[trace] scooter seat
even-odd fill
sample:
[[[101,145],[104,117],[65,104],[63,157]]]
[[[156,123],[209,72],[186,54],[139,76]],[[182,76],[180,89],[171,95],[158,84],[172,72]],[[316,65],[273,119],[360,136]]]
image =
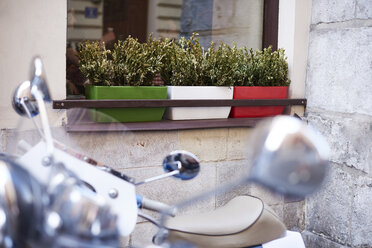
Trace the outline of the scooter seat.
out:
[[[169,232],[169,241],[183,240],[194,244],[198,247],[247,247],[262,244],[281,237],[285,233],[286,229],[284,225],[270,208],[263,203],[261,199],[251,196],[240,196],[233,199],[224,206],[210,212],[178,216],[172,218],[168,218],[165,225]]]

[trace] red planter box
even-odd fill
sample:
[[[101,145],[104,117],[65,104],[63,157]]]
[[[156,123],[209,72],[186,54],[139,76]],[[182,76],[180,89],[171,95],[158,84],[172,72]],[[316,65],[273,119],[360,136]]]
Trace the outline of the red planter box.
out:
[[[288,86],[262,87],[238,86],[234,88],[233,99],[286,99],[287,97]],[[232,107],[230,117],[235,118],[263,117],[270,116],[281,115],[284,109],[284,106],[255,106],[253,107]]]

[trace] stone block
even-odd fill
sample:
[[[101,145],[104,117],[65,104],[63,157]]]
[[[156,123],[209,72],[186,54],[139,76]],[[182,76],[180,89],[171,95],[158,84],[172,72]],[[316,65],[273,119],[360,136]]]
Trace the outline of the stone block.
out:
[[[353,190],[353,182],[354,178],[347,172],[343,170],[343,166],[332,164],[328,177],[325,184],[323,186],[317,193],[306,199],[306,230],[315,233],[323,235],[329,239],[341,244],[350,244],[350,234],[351,214]]]
[[[372,27],[364,27],[360,28],[331,28],[313,29],[310,34],[306,87],[307,111],[324,110],[345,113],[356,113],[368,115],[372,115],[372,100],[370,97],[372,93],[372,88],[370,86],[372,75],[371,65],[372,51]],[[345,10],[349,9],[344,5],[351,1],[334,1]]]
[[[202,162],[211,161],[221,161],[226,159],[227,155],[227,145],[228,129],[203,129],[199,130],[191,130],[179,131],[178,138],[179,139],[178,144],[179,144],[178,149],[186,150],[191,152],[195,154]]]
[[[302,236],[304,240],[304,242],[307,248],[346,248],[350,246],[344,246],[342,245],[327,239],[323,237],[312,233],[307,231],[306,231],[302,233]]]
[[[368,116],[358,115],[354,114],[352,115],[340,114],[310,113],[307,114],[307,121],[318,130],[325,137],[331,148],[330,160],[334,162],[352,167],[367,173],[372,173],[372,148],[370,145],[370,141],[372,138],[372,128],[371,124],[372,118]]]
[[[82,149],[84,153],[100,162],[117,169],[132,168],[161,165],[163,158],[171,151],[176,150],[178,138],[177,132],[169,131],[171,132],[119,132],[97,133],[73,133],[69,134],[70,139],[74,142],[76,146]]]
[[[277,195],[262,187],[261,186],[249,183],[238,186],[230,191],[221,194],[216,197],[217,207],[223,205],[236,196],[241,195],[252,195],[258,197],[263,200],[266,204],[271,205],[283,204],[283,196]],[[218,183],[219,185],[231,183],[235,182],[239,182],[243,176],[249,174],[250,167],[249,163],[245,160],[241,160],[237,161],[230,161],[222,162],[218,164]]]
[[[352,247],[372,247],[372,234],[371,236],[372,228],[372,207],[371,209],[372,201],[372,178],[365,177],[361,176],[362,177],[358,177],[354,183],[355,187],[352,210],[351,223],[351,231]]]
[[[303,201],[299,202],[293,202],[284,204],[283,209],[283,221],[285,224],[288,230],[302,232],[305,228],[305,203],[306,202]]]
[[[137,224],[135,229],[133,233],[131,234],[130,239],[130,243],[131,247],[146,247],[152,244],[152,238],[157,232],[158,228],[154,225],[152,223],[146,222],[144,223]]]
[[[343,1],[331,0],[312,0],[312,24],[332,22],[338,22],[350,20],[354,18],[355,8],[356,4],[356,0]]]
[[[359,19],[372,19],[372,1],[368,0],[359,0],[357,1],[356,12],[356,18]]]
[[[130,245],[130,236],[126,237],[127,236],[121,236],[120,239],[120,247],[129,247]]]
[[[248,174],[249,166],[247,169],[247,162],[243,160],[238,161],[220,162],[217,168],[217,179],[218,185],[225,185],[240,181],[243,176]],[[250,187],[247,183],[242,185],[237,185],[236,188],[221,193],[216,196],[216,205],[217,207],[225,205],[229,201],[235,197],[241,195],[250,195]]]
[[[284,212],[283,205],[281,204],[277,205],[273,205],[269,206],[274,212],[280,220],[284,222]]]
[[[253,129],[251,128],[230,128],[228,132],[227,156],[227,160],[235,160],[246,159],[249,157],[250,151],[252,146],[254,146],[254,141],[250,140],[250,136]]]
[[[281,204],[279,205],[283,205],[284,201],[284,197],[281,195],[274,193],[263,187],[259,185],[252,185],[250,189],[250,193],[255,196],[259,197],[261,199],[267,204],[271,206]]]

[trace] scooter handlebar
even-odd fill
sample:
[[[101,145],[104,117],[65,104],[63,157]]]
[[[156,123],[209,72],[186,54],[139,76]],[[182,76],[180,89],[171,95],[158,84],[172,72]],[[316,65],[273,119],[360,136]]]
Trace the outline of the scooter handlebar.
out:
[[[143,197],[139,195],[137,195],[137,205],[140,209],[141,208],[149,210],[154,211],[161,213],[164,212],[168,212],[171,207],[168,205],[164,203],[153,200],[148,199]],[[168,215],[174,216],[175,213],[171,213]]]

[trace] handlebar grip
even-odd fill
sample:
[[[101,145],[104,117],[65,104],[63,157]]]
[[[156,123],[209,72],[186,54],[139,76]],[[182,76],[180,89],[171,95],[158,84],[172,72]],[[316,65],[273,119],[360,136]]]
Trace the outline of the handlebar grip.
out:
[[[170,206],[161,202],[156,201],[152,200],[142,197],[141,205],[140,203],[141,208],[147,209],[152,211],[161,212],[168,212],[166,211],[170,209]],[[174,216],[174,213],[172,213],[171,216]]]

